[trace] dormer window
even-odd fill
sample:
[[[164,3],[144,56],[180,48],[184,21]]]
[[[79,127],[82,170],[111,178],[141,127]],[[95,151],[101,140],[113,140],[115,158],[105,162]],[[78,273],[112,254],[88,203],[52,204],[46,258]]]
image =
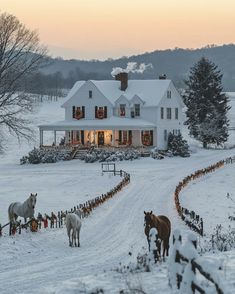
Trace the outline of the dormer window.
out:
[[[93,91],[89,90],[89,98],[92,98],[92,92]]]
[[[134,110],[135,116],[140,116],[140,104],[134,104]]]
[[[171,98],[171,91],[169,89],[167,92],[167,98]]]
[[[125,109],[126,105],[124,104],[120,104],[120,116],[125,116]]]

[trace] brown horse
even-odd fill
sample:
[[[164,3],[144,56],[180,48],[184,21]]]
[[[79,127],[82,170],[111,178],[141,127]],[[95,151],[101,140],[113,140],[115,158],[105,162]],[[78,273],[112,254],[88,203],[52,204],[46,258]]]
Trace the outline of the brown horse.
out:
[[[158,233],[157,237],[156,238],[157,240],[160,239],[160,243],[162,243],[163,243],[163,259],[165,255],[165,252],[168,257],[169,251],[169,241],[171,230],[171,223],[169,219],[166,216],[162,215],[157,216],[152,213],[152,211],[150,212],[145,212],[144,210],[145,218],[145,233],[147,237],[148,243],[150,242],[149,233],[150,229],[152,228],[156,228]],[[160,247],[159,244],[157,245],[159,252],[159,254],[161,254],[161,244],[160,245]]]

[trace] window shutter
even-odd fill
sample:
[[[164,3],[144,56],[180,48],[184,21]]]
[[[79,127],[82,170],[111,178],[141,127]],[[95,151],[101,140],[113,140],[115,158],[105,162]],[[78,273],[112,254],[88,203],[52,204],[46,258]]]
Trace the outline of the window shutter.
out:
[[[97,112],[98,108],[99,107],[95,106],[95,118],[97,118]]]
[[[84,130],[81,130],[81,142],[84,146]]]
[[[122,141],[122,132],[123,131],[119,130],[119,143],[123,142]]]
[[[104,109],[104,118],[107,118],[107,106],[105,106]]]
[[[132,144],[132,130],[130,130],[128,131],[129,143]]]
[[[83,115],[82,118],[85,118],[85,106],[82,106],[82,111]]]
[[[153,130],[150,130],[150,141],[151,139],[150,144],[151,145],[153,145]]]
[[[72,109],[72,117],[75,118],[75,106],[73,106]]]

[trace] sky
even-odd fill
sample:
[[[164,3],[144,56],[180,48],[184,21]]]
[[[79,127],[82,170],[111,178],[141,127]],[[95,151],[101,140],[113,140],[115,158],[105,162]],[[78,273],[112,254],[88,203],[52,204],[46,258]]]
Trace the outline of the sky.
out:
[[[0,0],[0,12],[7,12],[13,14],[30,29],[37,29],[41,42],[47,46],[52,56],[60,56],[66,59],[100,59],[115,58],[152,51],[178,47],[183,48],[198,48],[213,44],[217,45],[235,43],[235,0],[229,0],[128,0],[30,0]]]

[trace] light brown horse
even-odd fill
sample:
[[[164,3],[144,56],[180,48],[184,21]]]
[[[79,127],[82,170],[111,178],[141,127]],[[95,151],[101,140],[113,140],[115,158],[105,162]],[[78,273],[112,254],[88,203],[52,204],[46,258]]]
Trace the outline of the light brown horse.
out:
[[[161,253],[161,243],[163,243],[163,259],[165,255],[165,252],[168,257],[169,251],[169,241],[171,230],[171,223],[169,219],[166,216],[162,215],[157,216],[152,213],[152,211],[148,212],[144,211],[145,217],[145,233],[147,237],[148,242],[148,244],[150,240],[149,236],[149,232],[151,228],[156,228],[158,233],[156,237],[156,241],[160,239],[160,247],[159,244],[157,245],[159,253],[160,255]]]

